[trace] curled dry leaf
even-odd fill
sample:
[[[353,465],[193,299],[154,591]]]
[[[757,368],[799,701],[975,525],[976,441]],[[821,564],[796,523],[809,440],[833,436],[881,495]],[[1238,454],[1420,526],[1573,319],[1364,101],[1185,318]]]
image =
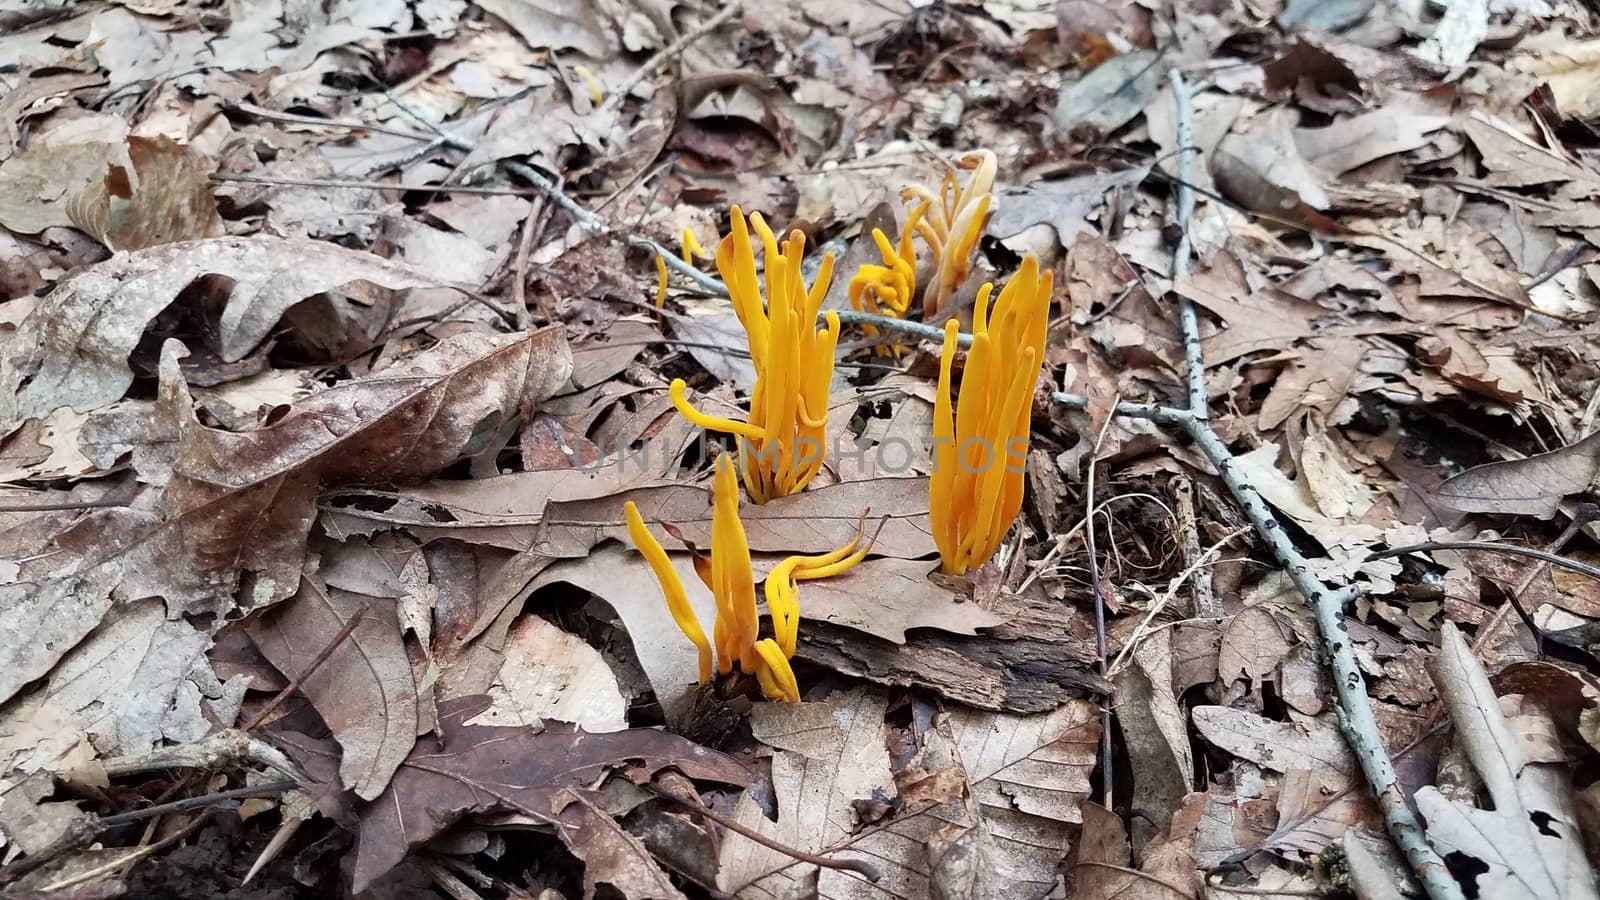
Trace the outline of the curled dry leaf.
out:
[[[753,712],[754,736],[774,748],[772,781],[777,797],[776,822],[746,795],[735,812],[742,823],[794,847],[866,858],[884,871],[877,887],[833,869],[814,873],[820,896],[843,898],[923,897],[1020,898],[1047,894],[1063,858],[1097,759],[1098,711],[1092,703],[1074,700],[1049,713],[1027,716],[951,710],[926,735],[918,779],[903,782],[906,807],[882,827],[868,827],[859,812],[892,799],[895,792],[884,747],[885,694],[872,688],[832,694],[826,703],[758,706]],[[736,834],[724,838],[719,886],[745,898],[779,898],[814,875],[812,869]]]
[[[239,361],[255,348],[289,307],[312,295],[363,280],[395,289],[439,284],[438,279],[411,268],[325,242],[258,237],[220,238],[167,244],[111,258],[76,273],[58,285],[19,326],[0,365],[0,429],[8,433],[27,419],[41,417],[64,405],[85,413],[120,399],[134,379],[126,361],[152,320],[175,300],[179,293],[203,275],[220,275],[234,283],[220,322],[220,352],[225,362]]]
[[[1213,744],[1237,756],[1274,771],[1284,772],[1295,766],[1312,765],[1329,792],[1345,789],[1356,771],[1355,760],[1336,726],[1325,719],[1297,716],[1293,722],[1277,722],[1244,710],[1218,706],[1203,706],[1193,709],[1192,718],[1200,733]]]
[[[93,185],[122,154],[122,147],[111,143],[78,143],[51,146],[35,143],[0,166],[0,225],[19,234],[37,234],[48,228],[70,226],[74,223],[67,212],[67,200]]]
[[[8,771],[65,771],[87,760],[73,750],[81,744],[105,756],[144,754],[165,742],[194,741],[204,736],[216,721],[231,725],[249,679],[219,680],[204,656],[211,637],[184,619],[167,620],[160,602],[147,599],[124,607],[57,662],[44,683],[16,700],[9,721],[28,723],[0,736],[0,765]]]
[[[163,351],[160,414],[176,421],[173,473],[157,502],[90,513],[72,528],[71,553],[45,554],[38,570],[24,568],[17,583],[0,586],[0,602],[9,612],[0,622],[0,702],[43,674],[96,627],[117,598],[163,597],[173,615],[231,612],[239,602],[249,609],[278,601],[297,591],[318,483],[416,480],[455,462],[485,421],[497,424],[552,392],[565,379],[570,361],[561,331],[549,330],[494,338],[464,334],[366,379],[349,381],[293,404],[287,415],[265,428],[238,434],[205,427],[197,419],[177,368],[181,346],[171,341]],[[243,572],[252,574],[251,590],[235,598]]]
[[[488,692],[494,704],[479,720],[482,724],[523,724],[536,726],[546,718],[572,723],[594,733],[617,732],[627,727],[627,705],[616,676],[601,653],[581,638],[532,613],[523,617],[511,627],[503,651],[505,660]]]
[[[67,200],[66,213],[71,222],[113,250],[139,250],[166,243],[221,235],[222,226],[207,176],[215,167],[209,159],[166,137],[146,138],[129,137],[126,150],[131,167],[111,162],[104,175]]]
[[[346,382],[292,404],[287,414],[269,426],[238,434],[205,427],[196,419],[177,369],[178,346],[172,342],[163,350],[162,405],[165,414],[177,420],[178,443],[172,477],[164,491],[162,524],[140,537],[139,545],[162,562],[141,586],[144,595],[165,596],[172,609],[220,609],[242,570],[258,573],[257,593],[247,606],[280,600],[299,588],[300,562],[318,485],[365,481],[413,481],[433,474],[459,458],[477,433],[493,428],[548,395],[564,380],[571,364],[561,330],[547,330],[499,337],[463,334],[367,378]]]

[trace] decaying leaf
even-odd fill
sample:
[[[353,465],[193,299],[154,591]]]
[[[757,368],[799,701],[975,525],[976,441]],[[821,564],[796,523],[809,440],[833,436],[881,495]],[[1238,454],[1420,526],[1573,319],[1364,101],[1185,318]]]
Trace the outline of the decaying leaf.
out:
[[[1298,766],[1312,766],[1327,791],[1335,792],[1347,786],[1356,771],[1355,761],[1336,725],[1326,720],[1300,716],[1289,722],[1276,722],[1246,711],[1216,706],[1202,706],[1193,710],[1193,719],[1200,732],[1209,741],[1235,755],[1269,769],[1282,772]]]
[[[735,811],[741,822],[792,846],[814,851],[832,847],[843,856],[855,851],[888,870],[880,887],[835,870],[820,870],[815,876],[821,897],[882,898],[887,887],[904,896],[1032,897],[1053,882],[1055,869],[1068,851],[1068,824],[1079,821],[1078,801],[1087,794],[1098,734],[1098,714],[1092,704],[1076,700],[1051,713],[1029,716],[952,711],[927,737],[930,748],[921,756],[919,785],[901,781],[909,807],[883,829],[867,828],[856,811],[895,796],[883,743],[884,696],[876,691],[860,688],[832,695],[826,703],[757,707],[752,720],[756,737],[773,747],[773,783],[778,802],[777,822],[769,820],[747,796]],[[729,836],[723,847],[719,883],[746,897],[780,897],[812,876],[810,870],[748,839]],[[957,791],[954,797],[942,788],[926,793],[932,783]]]
[[[503,652],[506,659],[488,692],[493,706],[475,720],[482,724],[538,726],[544,718],[572,723],[591,733],[617,732],[627,727],[627,703],[618,686],[617,678],[601,653],[583,640],[537,615],[527,615],[511,627]]]
[[[166,486],[162,521],[139,538],[142,551],[164,560],[188,560],[182,573],[164,573],[145,590],[166,597],[173,608],[216,608],[241,569],[258,574],[258,595],[248,606],[284,598],[298,588],[300,563],[317,485],[362,481],[411,481],[430,475],[459,458],[476,436],[548,395],[564,379],[569,363],[561,333],[547,330],[493,339],[463,335],[367,379],[346,382],[293,404],[287,414],[268,426],[239,434],[208,428],[196,420],[177,370],[177,345],[169,345],[163,353],[163,409],[178,421],[178,447],[172,477]]]
[[[360,810],[360,834],[355,858],[352,890],[358,894],[402,860],[408,851],[434,837],[467,814],[492,811],[515,812],[552,825],[568,803],[557,798],[564,788],[587,789],[611,771],[633,762],[650,774],[671,766],[692,778],[741,785],[749,778],[746,769],[732,759],[674,735],[651,729],[633,729],[606,734],[591,734],[572,726],[548,721],[543,730],[474,724],[472,720],[490,706],[487,697],[462,697],[439,705],[442,739],[422,738],[381,794]]]
[[[1574,808],[1573,788],[1564,761],[1532,752],[1510,728],[1480,663],[1452,623],[1442,627],[1442,646],[1431,673],[1455,725],[1457,737],[1480,778],[1492,808],[1477,808],[1449,799],[1432,785],[1416,792],[1417,806],[1429,823],[1428,837],[1438,850],[1470,876],[1476,895],[1511,900],[1558,897],[1586,900],[1600,896],[1594,867],[1587,857]]]
[[[161,244],[198,239],[218,235],[222,230],[207,175],[215,167],[208,159],[167,138],[152,138],[130,137],[125,151],[132,166],[125,167],[112,162],[104,176],[68,199],[66,212],[73,223],[113,250],[140,250]]]
[[[1466,512],[1533,516],[1544,519],[1553,516],[1565,497],[1588,490],[1600,468],[1600,432],[1560,449],[1523,458],[1483,464],[1446,479],[1436,490],[1435,497],[1448,507]]]
[[[395,603],[326,587],[317,577],[307,576],[294,596],[252,623],[248,631],[254,644],[285,676],[298,680],[352,619],[357,620],[353,631],[300,686],[334,735],[343,750],[339,768],[342,782],[364,799],[371,800],[384,790],[395,770],[411,751],[418,730],[417,689],[402,639]]]
[[[59,659],[42,685],[15,700],[9,730],[0,728],[0,762],[7,770],[68,772],[91,761],[96,753],[110,756],[143,754],[168,741],[196,741],[211,730],[213,723],[232,724],[249,679],[220,680],[204,657],[211,636],[184,619],[168,620],[159,601],[146,600],[126,606]]]
[[[9,432],[26,419],[40,417],[63,405],[85,413],[120,399],[134,379],[126,361],[151,321],[188,286],[207,274],[229,278],[234,283],[220,321],[220,351],[224,361],[237,361],[249,353],[276,324],[287,308],[310,296],[362,280],[394,289],[438,284],[437,280],[421,272],[325,242],[257,238],[222,238],[165,244],[114,258],[79,272],[52,291],[19,327],[0,366],[0,427]]]

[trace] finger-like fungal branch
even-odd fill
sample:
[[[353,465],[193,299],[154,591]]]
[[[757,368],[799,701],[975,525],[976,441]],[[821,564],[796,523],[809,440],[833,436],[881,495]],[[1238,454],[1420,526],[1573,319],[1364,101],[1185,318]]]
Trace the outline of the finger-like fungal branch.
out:
[[[965,155],[956,161],[957,168],[972,172],[963,185],[953,171],[947,172],[937,193],[923,185],[907,185],[900,194],[905,201],[916,203],[908,219],[907,231],[913,230],[925,241],[934,264],[934,274],[923,293],[923,319],[928,322],[948,313],[949,299],[970,274],[973,253],[994,211],[993,190],[998,161],[992,151],[980,150]]]
[[[953,318],[946,325],[933,423],[934,469],[930,479],[930,518],[945,573],[959,575],[986,562],[995,552],[1021,508],[1031,425],[1031,402],[1042,359],[1054,273],[1041,271],[1037,259],[1031,254],[1001,292],[992,312],[987,308],[992,284],[979,291],[975,310],[973,342],[966,358],[959,400],[952,401],[953,366],[959,326]]]
[[[916,273],[917,259],[913,238],[922,209],[918,207],[903,227],[898,244],[892,244],[881,229],[873,229],[872,234],[883,264],[863,264],[848,285],[848,298],[857,311],[899,319],[904,317],[916,288]],[[876,355],[890,355],[898,359],[901,347],[892,344],[878,346],[875,350]],[[869,337],[877,337],[880,333],[877,325],[865,324],[862,331]]]
[[[695,409],[686,396],[686,386],[680,378],[671,384],[671,398],[679,411],[699,427],[736,434],[740,440],[740,467],[749,496],[757,503],[798,492],[818,473],[824,463],[830,391],[840,324],[836,312],[822,313],[823,327],[815,327],[832,276],[833,256],[826,254],[811,286],[804,283],[801,264],[805,246],[805,236],[796,229],[781,244],[759,213],[747,219],[736,205],[731,211],[732,231],[719,245],[716,264],[729,290],[734,310],[745,332],[756,379],[746,423],[707,416]],[[765,272],[757,273],[751,229],[763,244]]]
[[[698,650],[699,682],[708,682],[716,671],[727,676],[737,663],[741,671],[755,676],[764,693],[771,699],[799,702],[798,682],[790,664],[797,639],[799,612],[796,579],[819,578],[841,573],[863,559],[869,547],[861,546],[860,534],[847,545],[821,556],[794,556],[781,561],[769,577],[766,590],[774,637],[760,638],[751,552],[739,514],[739,484],[730,458],[723,454],[717,458],[713,489],[712,537],[709,558],[700,555],[691,544],[696,572],[715,600],[717,614],[709,641],[696,616],[682,582],[664,549],[647,527],[634,502],[623,504],[630,539],[646,560],[659,583],[673,619]]]

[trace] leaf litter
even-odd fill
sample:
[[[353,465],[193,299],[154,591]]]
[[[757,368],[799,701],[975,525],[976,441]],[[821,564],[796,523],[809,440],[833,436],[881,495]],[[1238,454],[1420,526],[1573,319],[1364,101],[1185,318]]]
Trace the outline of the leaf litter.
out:
[[[70,6],[0,3],[0,310],[0,793],[1,883],[26,895],[336,895],[705,897],[1380,896],[1411,875],[1387,837],[1327,654],[1349,653],[1399,799],[1419,808],[1456,892],[1429,881],[1409,896],[1592,896],[1597,700],[1596,343],[1595,13],[1579,4],[1286,4],[1282,10],[1124,1],[663,4],[537,0],[243,5],[220,12],[181,3]],[[953,436],[1025,434],[1021,477],[940,479],[942,422]],[[1287,539],[1330,593],[1348,587],[1336,648],[1277,561]],[[748,654],[706,677],[685,620],[738,629]],[[735,541],[709,475],[725,450],[747,477]],[[1223,459],[1178,422],[1125,405],[1178,407],[1202,392]],[[627,526],[630,504],[665,542],[665,569],[651,570]],[[1004,298],[1022,270],[1055,277],[1040,310]],[[953,549],[939,545],[959,502],[990,513]],[[1177,308],[1191,303],[1204,370],[1191,374]],[[763,216],[743,266],[732,207]],[[764,700],[776,671],[794,680],[799,704]],[[826,438],[813,472],[793,435]],[[683,585],[684,617],[662,595],[667,570]],[[858,539],[869,549],[844,565],[821,559]],[[1229,479],[1246,481],[1265,511],[1245,507]],[[1010,330],[1037,313],[1042,343]],[[976,398],[994,384],[1015,416]],[[798,594],[762,589],[776,569]],[[965,338],[940,351],[947,316]]]

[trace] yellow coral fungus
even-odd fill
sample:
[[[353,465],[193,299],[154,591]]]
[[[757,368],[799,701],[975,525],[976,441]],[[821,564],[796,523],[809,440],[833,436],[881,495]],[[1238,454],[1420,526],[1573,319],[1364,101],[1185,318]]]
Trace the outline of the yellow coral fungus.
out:
[[[880,229],[873,229],[872,236],[883,261],[883,265],[863,264],[849,283],[848,297],[853,307],[860,311],[902,319],[915,291],[917,258],[912,238],[922,211],[920,206],[910,217],[902,230],[898,246],[892,244]],[[881,345],[876,348],[877,355],[898,355],[898,346]],[[869,337],[876,337],[880,331],[875,325],[863,325],[862,330]]]
[[[681,258],[692,265],[696,259],[706,255],[692,229],[685,227],[682,233],[681,242]]]
[[[709,680],[712,674],[713,659],[710,645],[687,598],[683,585],[662,546],[648,530],[635,504],[628,500],[623,508],[631,540],[646,560],[661,586],[670,612],[675,621],[699,651],[699,681],[703,683]]]
[[[959,330],[957,320],[947,321],[933,423],[935,455],[930,487],[930,517],[944,572],[959,575],[982,565],[992,556],[1021,508],[1030,425],[1030,404],[1042,359],[1054,274],[1042,271],[1031,253],[1001,292],[991,312],[987,307],[993,285],[985,284],[978,294],[973,329],[973,342],[966,358],[959,401],[951,404],[952,372]]]
[[[791,556],[782,561],[770,571],[765,583],[765,594],[777,644],[787,656],[792,656],[796,649],[799,622],[798,581],[823,578],[845,572],[862,560],[870,549],[870,542],[864,545],[861,540],[863,533],[858,525],[858,534],[851,542],[825,554],[814,556]]]
[[[993,212],[992,191],[998,162],[992,151],[980,150],[965,155],[956,162],[958,167],[972,172],[965,185],[959,184],[954,172],[947,173],[937,194],[924,185],[909,185],[902,190],[902,198],[909,201],[921,200],[912,213],[917,232],[927,244],[935,266],[934,276],[923,292],[923,319],[929,322],[945,311],[951,296],[970,272],[972,254]]]
[[[830,385],[840,324],[836,313],[828,312],[822,329],[814,325],[832,276],[833,256],[825,255],[813,284],[807,289],[800,269],[806,239],[797,229],[781,244],[759,214],[750,214],[749,225],[737,205],[731,211],[732,233],[721,241],[716,256],[717,268],[728,288],[735,312],[747,334],[747,345],[756,375],[747,422],[705,416],[690,405],[682,379],[671,383],[671,398],[680,412],[700,427],[737,434],[740,439],[740,468],[750,497],[758,503],[800,491],[823,465]],[[750,234],[753,227],[765,250],[765,283],[758,277]]]
[[[589,90],[592,104],[597,107],[601,105],[604,99],[604,93],[599,81],[590,69],[583,65],[573,65],[572,70],[584,81]]]
[[[699,680],[709,682],[714,670],[728,675],[736,661],[742,671],[755,675],[764,692],[769,698],[798,702],[798,684],[789,662],[794,652],[798,622],[798,598],[794,580],[826,577],[845,571],[865,556],[867,547],[859,547],[861,535],[845,546],[823,555],[790,557],[779,563],[768,580],[767,592],[776,638],[760,638],[750,549],[738,512],[739,499],[738,482],[730,458],[719,455],[713,486],[712,536],[709,562],[696,557],[695,570],[715,598],[717,613],[709,642],[689,603],[683,584],[661,545],[646,527],[634,503],[628,501],[624,507],[630,538],[650,566],[660,584],[671,615],[699,652]],[[774,604],[774,580],[782,582]]]
[[[655,263],[657,271],[657,285],[654,304],[658,311],[663,309],[667,293],[669,278],[668,268],[664,257],[658,252],[655,258]],[[658,313],[658,325],[661,320]]]

